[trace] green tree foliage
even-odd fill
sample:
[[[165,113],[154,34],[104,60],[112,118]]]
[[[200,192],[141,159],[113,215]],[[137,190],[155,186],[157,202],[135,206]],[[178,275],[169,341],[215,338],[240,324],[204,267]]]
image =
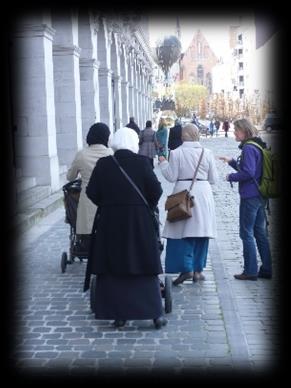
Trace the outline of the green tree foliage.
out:
[[[183,116],[188,117],[192,115],[192,113],[199,110],[202,100],[206,101],[205,100],[208,94],[208,91],[206,87],[202,85],[196,85],[183,81],[176,84],[175,89],[176,111],[177,116]]]

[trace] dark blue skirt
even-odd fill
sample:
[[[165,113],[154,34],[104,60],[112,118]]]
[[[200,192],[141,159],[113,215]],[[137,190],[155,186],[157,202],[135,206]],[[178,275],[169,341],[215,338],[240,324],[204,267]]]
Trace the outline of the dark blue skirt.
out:
[[[135,320],[154,319],[159,317],[163,314],[160,281],[158,276],[144,276],[138,275],[115,276],[107,274],[97,275],[96,284],[96,300],[95,319],[113,320],[117,319],[128,320]]]

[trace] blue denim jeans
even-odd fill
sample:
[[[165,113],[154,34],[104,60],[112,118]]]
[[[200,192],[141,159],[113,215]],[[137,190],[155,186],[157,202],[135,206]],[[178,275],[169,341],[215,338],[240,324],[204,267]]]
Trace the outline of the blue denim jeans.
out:
[[[242,240],[243,246],[244,268],[244,273],[248,275],[252,275],[256,276],[258,272],[258,268],[256,248],[257,247],[261,260],[262,264],[260,271],[266,274],[272,274],[272,270],[271,255],[268,237],[265,208],[265,203],[258,197],[252,197],[254,198],[241,199],[240,204],[240,237]]]

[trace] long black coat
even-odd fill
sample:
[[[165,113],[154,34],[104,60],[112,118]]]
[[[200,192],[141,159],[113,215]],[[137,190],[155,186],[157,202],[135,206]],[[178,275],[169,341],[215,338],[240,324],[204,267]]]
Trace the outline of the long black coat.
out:
[[[98,161],[93,171],[86,190],[87,195],[98,208],[93,225],[91,246],[88,261],[86,278],[88,283],[88,275],[92,274],[137,275],[155,275],[162,272],[157,240],[152,217],[149,210],[139,195],[122,173],[111,157],[104,157]],[[134,153],[128,150],[119,150],[114,154],[117,160],[141,191],[152,208],[155,208],[162,193],[161,185],[153,171],[148,158]],[[85,291],[88,286],[85,281]]]
[[[138,135],[140,134],[140,129],[136,123],[134,122],[130,122],[125,126],[134,130],[135,130]]]

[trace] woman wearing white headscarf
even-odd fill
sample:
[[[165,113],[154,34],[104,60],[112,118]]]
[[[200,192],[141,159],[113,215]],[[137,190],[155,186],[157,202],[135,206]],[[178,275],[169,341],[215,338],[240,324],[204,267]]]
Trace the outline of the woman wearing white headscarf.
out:
[[[217,234],[216,226],[215,205],[211,185],[216,183],[218,179],[218,175],[213,153],[210,149],[204,148],[204,152],[198,170],[196,179],[191,192],[194,197],[195,205],[192,209],[192,217],[172,223],[166,221],[162,236],[167,238],[166,254],[165,259],[165,272],[172,273],[180,273],[179,277],[174,280],[173,284],[178,285],[189,279],[196,281],[205,279],[203,272],[207,259],[209,242],[209,238],[215,238]],[[199,141],[199,130],[196,125],[189,123],[182,130],[182,145],[172,151],[169,161],[162,157],[159,157],[161,171],[164,177],[170,182],[175,182],[173,194],[190,188],[191,182],[198,164],[199,159],[202,152],[202,146]]]
[[[155,231],[152,217],[148,208],[134,188],[122,173],[113,158],[111,156],[100,159],[97,163],[92,173],[86,192],[91,201],[98,207],[93,226],[91,247],[88,260],[84,291],[88,289],[91,274],[97,274],[95,309],[95,319],[112,319],[116,327],[124,326],[127,320],[152,319],[158,329],[167,322],[162,316],[162,303],[160,285],[158,274],[162,273],[157,237]],[[157,179],[147,158],[137,154],[139,147],[139,137],[131,128],[121,128],[114,134],[109,143],[119,164],[127,173],[142,193],[153,210],[156,206],[162,193],[161,184]]]

